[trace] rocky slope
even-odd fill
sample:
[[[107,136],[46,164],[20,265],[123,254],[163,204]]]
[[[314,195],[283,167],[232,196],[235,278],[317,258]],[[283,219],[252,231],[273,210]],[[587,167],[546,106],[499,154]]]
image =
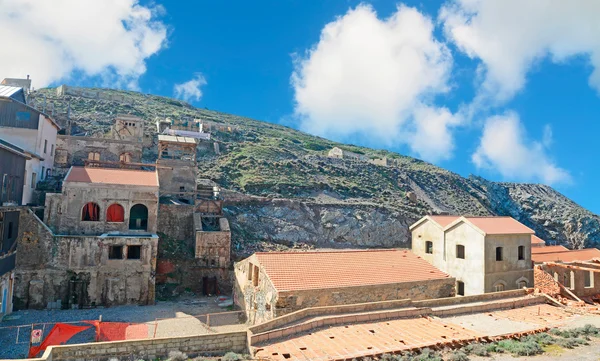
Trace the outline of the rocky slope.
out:
[[[167,117],[179,123],[198,118],[232,125],[237,131],[213,133],[213,139],[219,141],[221,154],[217,155],[207,147],[199,152],[199,177],[213,180],[226,190],[228,215],[234,232],[235,249],[240,254],[278,244],[290,246],[304,244],[326,247],[388,247],[409,245],[408,225],[425,214],[440,213],[475,215],[510,215],[534,229],[540,237],[573,247],[600,246],[600,217],[582,208],[550,187],[536,184],[496,183],[477,177],[464,178],[459,175],[419,160],[390,152],[337,143],[282,126],[194,107],[179,100],[132,92],[103,89],[104,94],[124,95],[126,102],[108,101],[77,96],[66,96],[56,99],[55,89],[42,89],[31,95],[33,104],[41,105],[45,95],[48,106],[54,104],[57,119],[66,125],[67,105],[70,101],[73,133],[103,134],[108,131],[116,114],[133,114],[148,120],[146,131],[150,139],[155,139],[155,119]],[[398,166],[386,167],[367,163],[328,158],[327,153],[334,145],[374,158],[386,156],[395,160]],[[148,147],[144,153],[144,161],[151,162],[157,157],[155,147]],[[407,197],[407,192],[415,192],[418,201],[412,202]]]

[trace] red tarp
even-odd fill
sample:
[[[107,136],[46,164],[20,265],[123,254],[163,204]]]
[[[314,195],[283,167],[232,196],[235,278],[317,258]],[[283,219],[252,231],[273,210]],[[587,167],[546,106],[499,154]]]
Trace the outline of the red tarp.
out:
[[[116,341],[148,338],[148,326],[145,324],[134,324],[118,322],[108,322],[88,321],[96,327],[97,336],[96,337],[97,341]]]
[[[48,346],[60,345],[65,343],[78,333],[88,329],[92,326],[75,326],[67,324],[57,323],[51,330],[50,332],[43,342],[38,346],[31,346],[29,352],[28,357],[31,358],[36,357],[40,352],[45,351]]]
[[[117,204],[113,204],[108,207],[107,212],[106,221],[109,222],[124,222],[124,209],[121,205]]]

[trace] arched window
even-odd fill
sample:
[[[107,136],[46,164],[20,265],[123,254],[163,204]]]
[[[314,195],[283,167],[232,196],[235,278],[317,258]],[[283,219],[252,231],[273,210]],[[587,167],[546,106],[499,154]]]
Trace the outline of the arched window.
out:
[[[96,203],[90,202],[86,204],[85,204],[82,210],[82,215],[81,220],[84,221],[99,221],[100,219],[100,208]]]
[[[129,153],[122,153],[119,158],[120,162],[129,163],[131,162],[131,154]]]
[[[100,153],[98,152],[89,152],[88,155],[88,160],[100,160]]]
[[[136,204],[131,208],[130,212],[129,229],[136,230],[147,230],[148,216],[148,210],[146,206],[141,204]]]
[[[497,280],[499,281],[495,282],[493,286],[494,292],[500,292],[505,290],[506,288],[506,282],[502,280]]]
[[[119,204],[116,203],[111,205],[107,208],[106,221],[109,222],[124,222],[124,208]]]

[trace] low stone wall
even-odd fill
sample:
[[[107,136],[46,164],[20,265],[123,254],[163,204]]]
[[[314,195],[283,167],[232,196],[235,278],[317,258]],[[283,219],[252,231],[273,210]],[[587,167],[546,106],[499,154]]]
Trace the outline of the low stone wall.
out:
[[[413,301],[412,304],[415,307],[436,307],[456,305],[481,301],[489,301],[514,297],[521,297],[527,295],[529,291],[522,289],[514,290],[481,294],[477,295],[457,297],[453,297]]]
[[[248,354],[248,339],[246,330],[241,332],[218,333],[206,335],[124,341],[90,343],[49,347],[41,358],[35,360],[53,361],[74,360],[99,361],[107,361],[112,358],[141,359],[152,360],[168,356],[169,351],[179,350],[191,357],[199,355],[208,355],[221,356],[228,352]]]
[[[355,313],[407,307],[411,305],[411,299],[403,299],[401,300],[396,300],[376,302],[334,306],[328,306],[309,308],[303,309],[274,319],[251,327],[248,329],[253,333],[260,333],[275,329],[284,326],[284,325],[296,322],[304,318],[355,312]]]

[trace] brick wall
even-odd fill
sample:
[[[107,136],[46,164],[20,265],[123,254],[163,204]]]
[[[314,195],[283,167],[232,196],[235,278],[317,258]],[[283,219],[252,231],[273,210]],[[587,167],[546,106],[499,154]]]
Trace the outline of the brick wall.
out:
[[[103,342],[49,347],[41,359],[49,361],[75,360],[98,361],[107,361],[112,358],[141,359],[151,360],[166,357],[170,351],[181,351],[192,357],[199,355],[208,355],[221,356],[228,352],[248,354],[247,331],[239,332],[221,333],[205,335],[170,338],[163,338],[140,340],[109,342]]]

